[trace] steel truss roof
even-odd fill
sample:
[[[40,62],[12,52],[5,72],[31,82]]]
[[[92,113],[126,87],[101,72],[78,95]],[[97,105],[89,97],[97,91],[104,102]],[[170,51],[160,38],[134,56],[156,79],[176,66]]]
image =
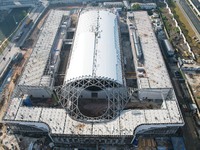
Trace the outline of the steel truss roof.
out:
[[[80,79],[73,82],[70,82],[65,85],[61,86],[55,88],[55,92],[59,101],[64,108],[65,108],[67,112],[73,119],[84,122],[102,122],[109,121],[116,118],[124,108],[129,99],[128,89],[124,87],[120,84],[116,82],[106,78],[83,78],[85,79]],[[107,96],[108,103],[108,107],[105,113],[102,115],[98,117],[90,117],[83,115],[80,111],[78,107],[78,100],[80,95],[83,90],[91,86],[95,86],[100,88],[103,89]]]

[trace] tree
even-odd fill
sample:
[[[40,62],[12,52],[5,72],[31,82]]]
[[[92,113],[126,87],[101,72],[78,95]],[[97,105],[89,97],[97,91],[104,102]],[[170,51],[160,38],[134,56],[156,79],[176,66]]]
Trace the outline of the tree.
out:
[[[132,7],[133,10],[140,10],[141,8],[139,4],[134,4]]]

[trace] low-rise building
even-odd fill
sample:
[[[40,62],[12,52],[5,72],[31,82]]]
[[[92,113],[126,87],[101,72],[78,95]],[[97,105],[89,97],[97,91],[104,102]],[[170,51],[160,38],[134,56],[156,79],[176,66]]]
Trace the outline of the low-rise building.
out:
[[[135,5],[139,5],[141,9],[147,9],[145,10],[155,9],[157,7],[156,3],[132,3],[131,6]]]
[[[61,106],[52,107],[34,106],[28,107],[24,105],[24,98],[19,95],[12,99],[7,112],[4,117],[4,122],[16,133],[23,133],[30,134],[45,135],[49,137],[55,145],[70,147],[81,147],[89,145],[131,145],[136,138],[141,135],[163,135],[174,134],[184,123],[170,79],[147,12],[133,12],[127,14],[127,20],[132,49],[133,60],[132,62],[135,66],[138,89],[134,89],[127,86],[124,75],[122,50],[120,44],[120,29],[118,15],[115,9],[92,8],[94,9],[83,9],[80,13],[72,48],[70,53],[63,84],[58,87],[52,87],[49,79],[53,78],[54,71],[48,75],[48,62],[52,44],[58,31],[59,26],[65,11],[61,11],[53,10],[48,17],[43,30],[39,39],[38,49],[34,49],[20,81],[19,87],[24,94],[35,96],[37,101],[42,102],[47,95],[42,95],[45,90],[50,87],[54,89],[54,100],[58,102]],[[141,107],[130,108],[125,105],[133,100]],[[153,104],[160,103],[159,108],[153,106],[141,108],[145,102],[149,104],[150,100]],[[102,110],[100,114],[85,113],[82,109],[92,110],[97,111]],[[80,104],[85,104],[83,109]],[[33,87],[37,87],[37,90]]]

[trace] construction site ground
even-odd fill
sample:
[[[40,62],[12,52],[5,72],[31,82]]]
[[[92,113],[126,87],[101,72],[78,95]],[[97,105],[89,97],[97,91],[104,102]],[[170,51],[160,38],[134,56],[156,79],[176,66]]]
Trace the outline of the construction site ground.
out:
[[[186,73],[185,75],[189,83],[190,84],[195,98],[198,106],[200,109],[200,73]]]
[[[181,57],[181,58],[185,58],[186,59],[190,57],[190,55],[188,51],[188,48],[186,44],[184,44],[184,42],[183,38],[180,34],[177,27],[175,26],[175,22],[172,18],[172,17],[169,13],[167,8],[162,8],[163,21],[164,21],[166,29],[167,29],[168,34],[173,46],[174,46],[174,47],[179,53]]]
[[[120,36],[122,52],[123,58],[122,56],[123,69],[126,80],[126,83],[128,87],[138,88],[137,87],[136,76],[134,63],[133,60],[133,56],[130,41],[128,30],[128,27],[126,21],[126,17],[123,13],[122,16],[120,18],[120,24],[121,34]]]
[[[108,100],[104,99],[80,99],[78,102],[78,106],[81,113],[86,116],[91,117],[96,117],[100,116],[104,114],[108,108]]]
[[[64,79],[66,71],[66,69],[69,57],[71,46],[72,45],[64,45],[60,53],[60,65],[58,70],[57,77],[55,80],[55,86],[58,86],[63,84]]]
[[[64,44],[62,47],[60,54],[60,65],[58,71],[57,76],[55,80],[55,86],[58,86],[63,84],[64,79],[66,72],[67,65],[69,60],[69,56],[72,48],[72,45],[70,44]],[[71,24],[70,28],[75,28],[77,24],[77,16],[78,15],[75,14],[71,15]],[[74,36],[74,32],[67,32],[66,37],[66,39],[72,39],[73,41]]]
[[[39,36],[40,31],[45,21],[49,14],[49,12],[47,12],[44,16],[39,22],[32,33],[31,34],[27,39],[23,45],[23,47],[26,49],[30,49],[28,48],[32,49],[35,43],[36,43]]]
[[[79,109],[82,114],[87,116],[90,117],[95,117],[100,116],[104,114],[108,108],[108,100],[104,99],[79,99],[78,104]],[[124,110],[133,109],[160,109],[162,102],[162,100],[158,101],[160,102],[156,101],[157,102],[148,100],[147,101],[143,100],[145,101],[140,101],[128,102],[125,107]]]
[[[14,137],[16,136],[8,133],[9,132],[6,126],[2,124],[1,123],[1,128],[0,143],[0,150],[4,150],[9,149],[9,150],[13,149],[16,150],[20,150],[17,139],[18,138]]]
[[[177,4],[174,6],[176,6],[174,10],[175,10],[176,14],[179,16],[179,20],[181,21],[178,21],[180,25],[181,22],[183,27],[184,25],[184,27],[188,33],[188,35],[185,35],[188,42],[192,50],[196,56],[197,58],[197,62],[200,63],[200,42],[196,36],[195,32],[194,31],[185,17],[181,11]]]
[[[175,25],[175,21],[173,20],[171,15],[170,15],[168,10],[164,7],[166,6],[162,6],[161,10],[162,14],[162,18],[165,23],[165,26],[168,32],[169,36],[170,39],[174,47],[177,51],[177,56],[187,60],[192,60],[191,54],[190,54],[186,45],[183,41],[183,37],[179,34],[179,31]],[[195,35],[195,33],[188,21],[179,7],[178,4],[171,1],[173,3],[172,7],[170,4],[170,7],[176,19],[186,38],[186,39],[190,46],[192,51],[194,54],[196,58],[196,60],[195,65],[200,66],[200,43],[198,39]],[[184,70],[186,78],[191,87],[193,94],[197,104],[199,107],[200,109],[200,73],[190,72],[185,72]]]
[[[187,45],[185,44],[182,36],[181,36],[179,31],[175,24],[175,22],[172,17],[167,8],[165,8],[165,5],[160,9],[162,14],[162,18],[165,24],[169,37],[169,38],[173,45],[176,50],[177,50],[180,57],[185,59],[189,59],[191,58],[191,54],[189,53]],[[200,43],[195,35],[195,33],[189,24],[183,13],[181,11],[177,4],[174,3],[174,5],[170,7],[172,11],[173,14],[174,12],[174,16],[183,32],[186,38],[186,39],[190,46],[197,59],[198,64],[200,61],[200,56],[199,58],[200,53],[199,48],[200,50]]]

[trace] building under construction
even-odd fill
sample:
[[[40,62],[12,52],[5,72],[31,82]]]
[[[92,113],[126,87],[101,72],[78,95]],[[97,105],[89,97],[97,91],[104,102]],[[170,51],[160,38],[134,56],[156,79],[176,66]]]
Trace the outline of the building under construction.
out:
[[[170,79],[158,44],[152,28],[150,20],[146,12],[128,12],[125,18],[121,17],[117,10],[113,9],[93,8],[87,8],[77,12],[77,24],[74,20],[73,15],[66,11],[52,10],[47,19],[40,32],[40,36],[21,77],[18,88],[4,117],[4,121],[11,128],[14,133],[23,133],[35,135],[46,135],[57,145],[61,145],[67,147],[83,147],[83,145],[104,145],[108,144],[117,145],[131,145],[136,138],[141,135],[161,135],[174,134],[184,123]],[[122,47],[124,35],[129,40],[126,45],[130,47],[130,52],[126,54],[127,48]],[[128,86],[132,81],[134,86]],[[131,64],[133,70],[129,70]],[[125,26],[125,31],[121,28]],[[63,55],[67,53],[66,57]]]

